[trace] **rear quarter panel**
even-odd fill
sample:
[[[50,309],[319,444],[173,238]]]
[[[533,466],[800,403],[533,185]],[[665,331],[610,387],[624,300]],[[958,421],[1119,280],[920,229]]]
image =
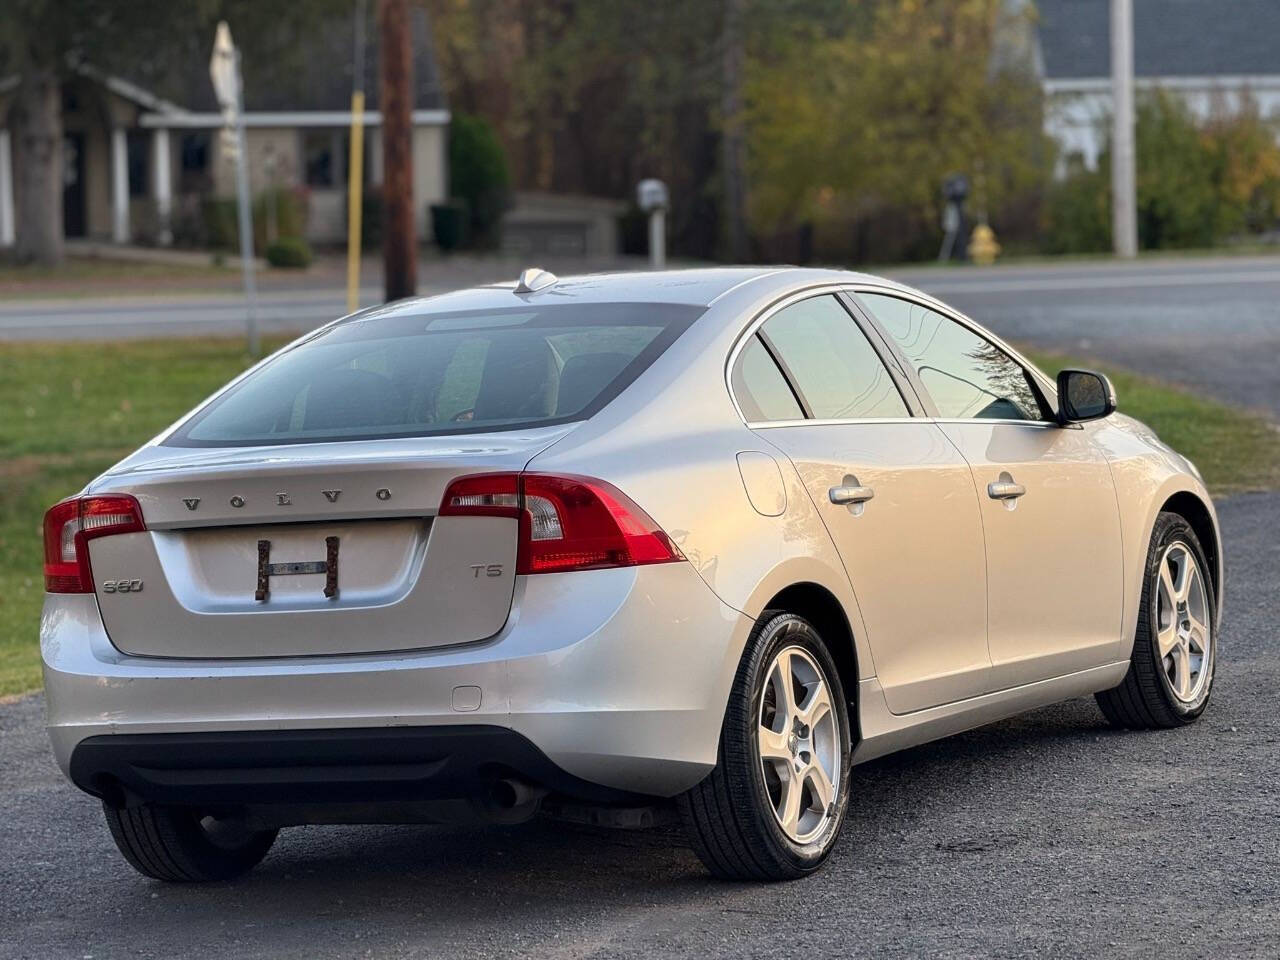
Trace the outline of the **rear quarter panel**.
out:
[[[825,527],[789,459],[745,427],[732,404],[725,379],[725,362],[740,330],[779,295],[775,287],[756,293],[743,288],[719,300],[656,362],[604,410],[532,459],[528,470],[596,476],[619,486],[671,536],[701,578],[726,605],[755,618],[777,592],[792,584],[808,582],[824,587],[841,603],[849,619],[861,675],[871,675],[874,669],[853,590]],[[786,508],[777,516],[766,516],[753,506],[739,468],[738,454],[747,452],[769,456],[778,466]],[[745,460],[760,464],[759,456]]]

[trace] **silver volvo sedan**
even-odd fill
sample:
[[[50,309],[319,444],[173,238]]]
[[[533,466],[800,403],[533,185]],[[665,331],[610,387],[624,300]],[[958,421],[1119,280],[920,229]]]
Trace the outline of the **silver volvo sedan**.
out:
[[[596,823],[633,826],[675,809],[705,865],[720,878],[791,879],[818,869],[838,839],[859,762],[1062,699],[1092,694],[1111,723],[1130,728],[1179,727],[1202,714],[1213,680],[1224,567],[1214,507],[1195,467],[1141,424],[1119,413],[1107,378],[1077,369],[1049,378],[1005,344],[947,306],[910,288],[858,273],[790,268],[701,270],[561,278],[530,269],[518,281],[372,308],[327,324],[260,363],[45,517],[46,601],[41,628],[50,738],[64,773],[98,799],[121,853],[144,875],[174,882],[232,878],[261,861],[281,827],[303,823],[517,821],[542,811]]]

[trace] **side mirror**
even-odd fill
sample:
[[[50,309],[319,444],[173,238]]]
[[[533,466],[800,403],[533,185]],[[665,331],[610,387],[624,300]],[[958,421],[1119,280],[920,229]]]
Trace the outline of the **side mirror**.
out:
[[[1076,369],[1065,369],[1057,374],[1058,416],[1059,422],[1064,424],[1095,420],[1108,416],[1116,410],[1116,397],[1114,388],[1106,376],[1098,372]]]

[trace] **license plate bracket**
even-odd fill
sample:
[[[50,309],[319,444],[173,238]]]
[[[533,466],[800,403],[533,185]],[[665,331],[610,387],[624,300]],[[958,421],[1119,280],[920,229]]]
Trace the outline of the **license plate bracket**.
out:
[[[266,602],[270,596],[269,579],[274,576],[295,575],[315,575],[324,574],[326,578],[323,594],[327,599],[335,599],[338,591],[339,536],[329,536],[325,538],[326,550],[326,560],[319,561],[270,562],[271,540],[261,539],[257,542],[258,563],[257,568],[257,587],[254,598],[258,602]]]

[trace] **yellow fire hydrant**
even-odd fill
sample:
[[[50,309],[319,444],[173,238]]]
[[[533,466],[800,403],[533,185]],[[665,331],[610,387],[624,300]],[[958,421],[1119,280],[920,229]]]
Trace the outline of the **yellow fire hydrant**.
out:
[[[967,250],[970,260],[979,265],[989,265],[993,263],[1000,253],[1001,248],[992,229],[987,224],[983,223],[976,226],[972,232]]]

